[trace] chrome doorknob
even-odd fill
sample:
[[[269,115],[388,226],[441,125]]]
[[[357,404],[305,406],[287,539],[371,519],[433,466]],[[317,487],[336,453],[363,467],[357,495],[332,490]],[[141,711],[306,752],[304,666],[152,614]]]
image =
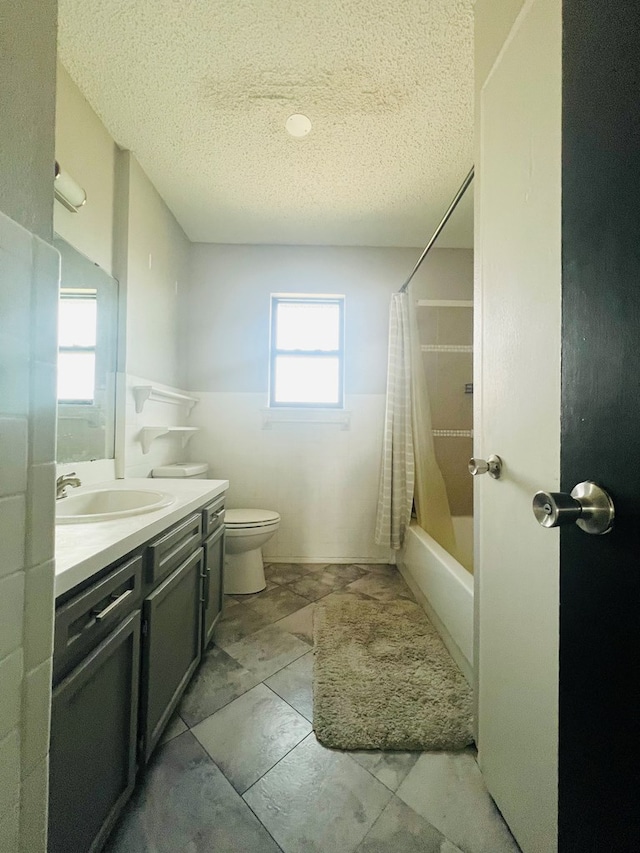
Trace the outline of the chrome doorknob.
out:
[[[569,495],[565,493],[539,492],[535,494],[532,505],[534,516],[541,526],[551,528],[575,522],[586,533],[600,535],[607,533],[612,529],[615,513],[613,501],[606,491],[592,481],[586,481],[577,485]]]
[[[486,460],[475,458],[471,458],[468,463],[468,469],[472,476],[476,476],[487,473],[494,479],[499,479],[501,474],[502,466],[502,461],[500,457],[496,455],[492,455]]]

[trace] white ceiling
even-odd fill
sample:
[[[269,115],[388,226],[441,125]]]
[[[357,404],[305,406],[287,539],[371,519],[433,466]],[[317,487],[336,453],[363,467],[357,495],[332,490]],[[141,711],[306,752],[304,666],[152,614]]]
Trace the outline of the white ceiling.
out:
[[[59,54],[62,62],[119,145],[131,149],[192,241],[214,242],[398,246],[425,245],[472,164],[473,81],[472,0],[59,0]],[[472,206],[468,197],[439,245],[472,245]],[[284,126],[288,115],[298,112],[306,114],[314,124],[309,135],[299,140],[287,135]]]

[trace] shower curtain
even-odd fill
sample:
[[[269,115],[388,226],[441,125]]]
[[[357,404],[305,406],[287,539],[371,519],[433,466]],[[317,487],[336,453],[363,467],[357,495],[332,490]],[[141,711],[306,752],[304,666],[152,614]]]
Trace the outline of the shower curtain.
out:
[[[390,321],[387,392],[381,473],[378,501],[375,538],[376,543],[396,550],[402,547],[405,531],[410,522],[412,505],[414,501],[419,525],[450,553],[456,554],[456,543],[445,484],[436,460],[433,441],[429,400],[413,300],[408,292],[393,294],[390,309]]]

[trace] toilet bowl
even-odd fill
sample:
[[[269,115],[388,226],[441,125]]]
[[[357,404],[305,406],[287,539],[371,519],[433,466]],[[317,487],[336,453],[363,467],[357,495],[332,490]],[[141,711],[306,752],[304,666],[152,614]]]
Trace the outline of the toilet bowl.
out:
[[[279,528],[280,517],[277,512],[259,509],[229,509],[225,515],[225,559],[224,590],[225,594],[250,594],[263,590],[266,585],[261,548]]]

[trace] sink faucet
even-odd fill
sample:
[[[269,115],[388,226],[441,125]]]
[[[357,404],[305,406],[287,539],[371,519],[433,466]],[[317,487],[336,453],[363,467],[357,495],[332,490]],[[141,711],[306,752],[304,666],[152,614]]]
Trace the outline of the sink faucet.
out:
[[[67,497],[65,490],[68,486],[73,488],[81,486],[81,482],[74,472],[71,473],[58,477],[56,481],[56,500],[57,500]]]

